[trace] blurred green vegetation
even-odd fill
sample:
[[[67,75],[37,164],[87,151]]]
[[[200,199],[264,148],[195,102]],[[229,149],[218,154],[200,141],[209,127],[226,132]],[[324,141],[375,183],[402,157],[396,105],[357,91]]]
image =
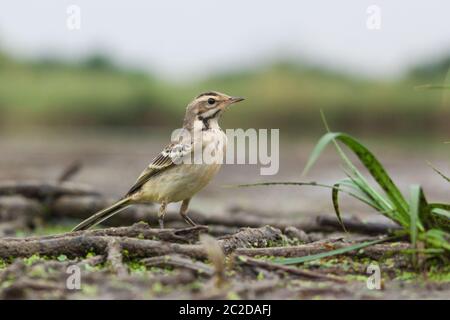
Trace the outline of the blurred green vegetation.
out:
[[[53,58],[25,61],[15,59],[4,53],[0,53],[0,127],[15,127],[23,125],[121,125],[180,126],[186,104],[201,91],[214,90],[246,97],[247,101],[225,116],[225,126],[242,127],[280,128],[305,131],[320,127],[319,109],[324,109],[328,118],[336,123],[358,130],[369,130],[431,132],[449,132],[448,122],[450,110],[446,95],[450,93],[442,90],[421,90],[414,87],[422,85],[445,83],[450,64],[450,57],[415,67],[401,79],[369,79],[296,62],[281,62],[261,67],[218,75],[202,80],[174,84],[138,70],[119,67],[104,55],[97,54],[77,62],[69,62]]]

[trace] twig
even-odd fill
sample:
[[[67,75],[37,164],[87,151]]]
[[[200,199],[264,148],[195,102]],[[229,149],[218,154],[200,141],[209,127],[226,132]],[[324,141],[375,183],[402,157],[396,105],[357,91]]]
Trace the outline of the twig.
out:
[[[341,278],[307,270],[303,270],[296,268],[278,264],[273,263],[266,261],[254,259],[250,257],[246,256],[236,256],[235,261],[239,264],[254,267],[258,267],[272,271],[280,271],[310,279],[316,279],[332,281],[342,283],[348,282]]]
[[[77,174],[82,168],[82,162],[78,160],[72,163],[67,167],[65,168],[61,174],[58,179],[58,182],[61,183],[65,182],[73,178],[73,176]]]

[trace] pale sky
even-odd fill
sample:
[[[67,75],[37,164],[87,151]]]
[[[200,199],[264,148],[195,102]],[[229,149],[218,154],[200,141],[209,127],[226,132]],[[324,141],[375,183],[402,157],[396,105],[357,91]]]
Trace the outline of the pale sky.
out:
[[[95,50],[105,50],[122,64],[140,67],[175,79],[206,75],[219,70],[234,70],[249,65],[258,64],[280,56],[299,58],[353,72],[376,76],[397,75],[414,62],[428,60],[450,52],[450,0],[388,0],[378,1],[356,0],[329,1],[261,0],[188,0],[151,1],[147,0],[114,1],[110,0],[43,0],[35,1],[17,0],[11,1],[1,0],[0,11],[0,45],[10,52],[26,57],[42,56],[48,54],[76,58]],[[81,12],[81,30],[71,31],[66,26],[68,5],[79,5]],[[381,10],[381,30],[369,30],[366,25],[368,14],[366,10],[371,5],[377,5]]]

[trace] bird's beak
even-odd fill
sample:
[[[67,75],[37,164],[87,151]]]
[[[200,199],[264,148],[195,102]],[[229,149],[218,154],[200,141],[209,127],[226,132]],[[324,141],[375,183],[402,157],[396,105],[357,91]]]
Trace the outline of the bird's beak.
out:
[[[229,104],[232,104],[245,100],[244,98],[240,97],[230,97],[229,102]]]

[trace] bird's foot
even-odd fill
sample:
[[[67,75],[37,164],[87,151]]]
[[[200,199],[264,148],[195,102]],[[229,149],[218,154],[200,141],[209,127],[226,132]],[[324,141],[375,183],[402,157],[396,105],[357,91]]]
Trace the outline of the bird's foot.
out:
[[[193,227],[197,226],[197,225],[191,218],[186,215],[187,216],[183,216],[185,222],[192,226]]]

